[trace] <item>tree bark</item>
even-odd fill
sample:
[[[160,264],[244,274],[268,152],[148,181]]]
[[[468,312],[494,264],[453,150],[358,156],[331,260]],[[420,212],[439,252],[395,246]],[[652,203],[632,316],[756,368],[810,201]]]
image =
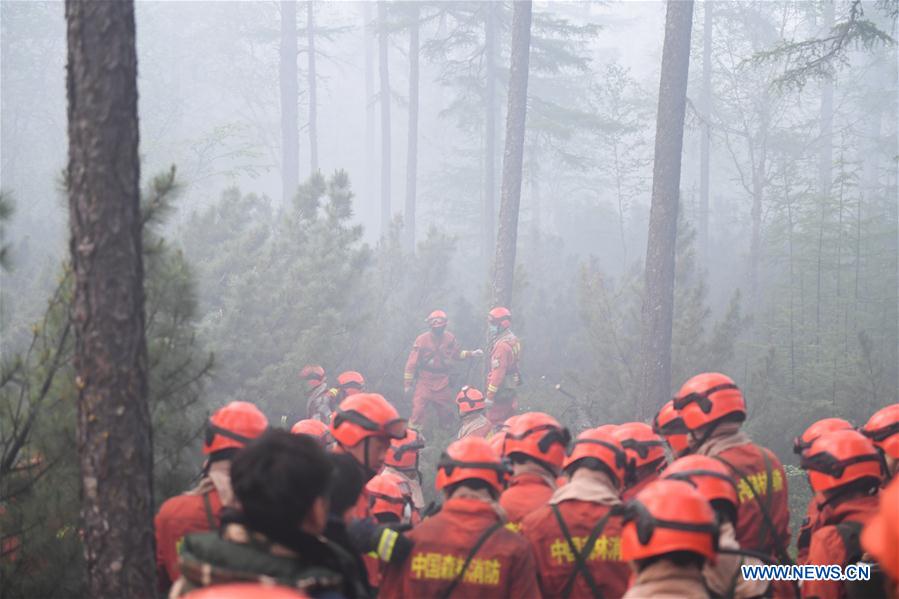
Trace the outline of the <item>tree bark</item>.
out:
[[[297,100],[298,96],[296,5],[296,0],[285,0],[280,3],[281,9],[281,32],[279,58],[279,74],[281,113],[282,162],[281,167],[282,189],[282,206],[289,207],[299,184],[299,133]]]
[[[366,207],[374,223],[375,197],[374,185],[375,177],[375,111],[374,88],[374,62],[375,46],[373,28],[373,21],[374,17],[371,3],[365,2],[363,6],[365,61],[365,185],[363,193]]]
[[[520,199],[522,178],[523,151],[526,119],[532,3],[528,0],[515,2],[513,14],[508,106],[498,234],[496,248],[493,301],[495,305],[510,307],[512,302]]]
[[[674,290],[676,238],[684,122],[689,61],[693,6],[692,0],[668,0],[662,61],[656,134],[651,207],[645,269],[645,293],[642,310],[641,347],[642,392],[637,401],[637,420],[645,420],[671,396],[671,348]]]
[[[409,49],[410,72],[409,77],[409,113],[407,148],[406,188],[405,208],[404,213],[405,240],[407,249],[410,253],[414,253],[415,249],[417,166],[418,122],[419,98],[419,18],[420,10],[419,5],[413,4],[411,8],[411,15]]]
[[[100,2],[69,0],[65,3],[68,49],[67,77],[69,157],[67,180],[71,234],[70,247],[75,286],[72,314],[75,337],[74,365],[78,392],[77,444],[82,477],[82,523],[87,572],[87,595],[93,597],[155,597],[151,420],[147,400],[147,377],[139,178],[138,131],[134,5],[132,1]]]
[[[387,6],[385,0],[380,0],[378,5],[379,68],[380,88],[381,144],[380,216],[381,236],[386,236],[389,232],[391,213],[391,145],[390,96],[388,61],[388,51],[389,37],[387,29]]]
[[[307,4],[307,33],[308,67],[309,123],[310,161],[311,175],[319,171],[317,136],[317,86],[316,63],[315,34],[314,3],[310,0]]]
[[[704,5],[704,20],[701,107],[702,115],[701,137],[700,176],[699,245],[703,261],[707,261],[709,256],[710,183],[709,185],[710,155],[710,130],[711,108],[711,44],[713,28],[713,1],[705,0]]]
[[[482,251],[485,265],[489,265],[490,254],[494,249],[495,213],[496,169],[495,165],[496,151],[496,66],[497,42],[496,38],[497,22],[496,7],[494,3],[488,2],[483,5],[486,11],[485,24],[485,59],[486,63],[485,124],[485,160],[483,222],[484,226]]]

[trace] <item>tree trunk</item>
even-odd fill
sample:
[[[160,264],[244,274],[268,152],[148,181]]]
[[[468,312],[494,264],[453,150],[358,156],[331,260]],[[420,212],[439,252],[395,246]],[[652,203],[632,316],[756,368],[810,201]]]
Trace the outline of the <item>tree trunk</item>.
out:
[[[387,29],[387,6],[385,1],[381,0],[378,5],[379,67],[380,86],[381,144],[380,214],[381,232],[382,237],[388,235],[391,215],[391,137],[390,108],[390,90],[388,64],[388,51],[389,37]]]
[[[366,209],[372,211],[366,213],[372,216],[371,222],[374,222],[374,197],[375,165],[376,161],[375,154],[375,110],[374,87],[374,62],[375,46],[373,28],[374,15],[371,2],[364,2],[363,7],[365,60],[365,185],[363,193]]]
[[[820,138],[818,168],[818,193],[823,198],[830,195],[832,178],[831,176],[833,159],[832,145],[833,129],[833,80],[826,76],[822,83],[822,92],[820,108]],[[828,34],[834,25],[834,5],[832,0],[824,0],[824,25],[822,33]]]
[[[676,237],[680,178],[693,6],[692,0],[668,0],[661,71],[650,216],[645,272],[646,285],[642,311],[641,348],[642,392],[637,401],[637,420],[645,420],[671,396],[671,348],[674,292]]]
[[[508,104],[498,235],[496,249],[493,305],[511,306],[512,300],[522,173],[523,152],[526,118],[532,5],[529,0],[514,2]]]
[[[68,52],[67,76],[69,157],[68,180],[71,255],[75,286],[72,314],[75,336],[74,364],[78,394],[77,444],[82,476],[82,525],[87,571],[87,595],[93,597],[155,597],[151,420],[147,400],[147,378],[139,176],[138,133],[134,5],[132,1],[100,2],[69,0],[66,5]]]
[[[319,171],[317,137],[317,87],[316,64],[315,33],[314,4],[311,0],[307,2],[307,39],[308,61],[309,127],[310,159],[311,175]]]
[[[699,241],[701,257],[703,261],[707,261],[709,256],[709,221],[710,201],[709,197],[710,141],[711,95],[711,45],[713,26],[713,4],[712,0],[705,0],[704,5],[704,25],[701,104],[702,118],[701,134],[700,181]]]
[[[420,8],[416,3],[411,6],[412,11],[410,29],[409,52],[410,69],[409,80],[409,113],[407,151],[405,214],[404,220],[406,247],[411,254],[415,252],[415,230],[416,222],[415,218],[416,202],[417,168],[418,119],[419,99],[419,18]]]
[[[484,228],[482,249],[484,264],[489,268],[490,253],[494,251],[495,213],[496,169],[495,165],[496,149],[496,64],[497,42],[496,38],[497,22],[496,8],[493,2],[488,2],[484,4],[486,12],[485,29],[486,92],[485,97],[485,158],[483,224]]]
[[[299,184],[299,133],[297,100],[298,96],[296,5],[295,0],[283,0],[281,4],[281,33],[279,59],[279,72],[281,115],[282,162],[281,167],[282,189],[282,207],[289,207]]]

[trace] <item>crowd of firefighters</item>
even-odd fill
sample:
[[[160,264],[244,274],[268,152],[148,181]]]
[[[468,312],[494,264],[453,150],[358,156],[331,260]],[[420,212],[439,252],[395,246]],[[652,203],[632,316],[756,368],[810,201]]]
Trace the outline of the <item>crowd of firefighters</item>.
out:
[[[155,518],[159,582],[169,596],[197,599],[386,598],[628,598],[795,597],[810,598],[899,597],[899,441],[899,403],[881,408],[861,427],[836,417],[816,421],[793,442],[813,493],[793,551],[790,539],[787,473],[778,457],[740,431],[747,414],[743,393],[731,378],[719,373],[702,373],[688,380],[650,423],[607,424],[583,431],[574,439],[553,416],[540,412],[517,413],[520,343],[511,330],[512,315],[506,308],[494,308],[488,318],[492,338],[485,392],[468,385],[457,391],[450,386],[450,364],[483,355],[482,350],[461,350],[441,310],[428,316],[429,330],[416,339],[405,368],[405,390],[413,405],[408,423],[385,397],[368,391],[359,372],[344,372],[330,389],[321,366],[304,366],[307,417],[287,431],[270,427],[266,416],[250,402],[233,402],[213,413],[206,428],[204,474],[197,487],[164,503]],[[868,580],[767,581],[744,578],[741,566],[773,564],[848,565],[869,564],[872,574]],[[445,426],[450,416],[460,424],[457,439],[444,449],[436,466],[435,487],[442,502],[425,505],[419,456],[427,443],[419,427],[431,409]]]

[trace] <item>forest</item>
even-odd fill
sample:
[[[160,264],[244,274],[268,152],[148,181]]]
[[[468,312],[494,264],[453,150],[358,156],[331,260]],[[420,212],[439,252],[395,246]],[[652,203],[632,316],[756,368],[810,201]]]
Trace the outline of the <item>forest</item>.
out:
[[[198,478],[204,425],[210,413],[232,400],[253,401],[275,425],[287,428],[307,413],[299,372],[305,364],[322,364],[332,383],[340,371],[356,370],[407,417],[412,407],[403,391],[403,363],[431,310],[441,309],[463,348],[484,348],[487,311],[495,305],[509,306],[522,347],[520,409],[548,411],[574,432],[605,423],[648,421],[691,375],[704,371],[728,372],[748,398],[747,433],[787,464],[792,506],[800,514],[810,494],[791,450],[793,438],[818,417],[837,416],[858,424],[899,397],[899,92],[895,0],[839,0],[583,2],[568,1],[126,2],[133,14],[109,14],[116,36],[78,39],[77,19],[91,19],[91,2],[0,2],[0,506],[0,597],[85,597],[103,585],[87,576],[104,543],[136,546],[150,537],[154,509]],[[91,91],[98,65],[72,66],[101,44],[110,67],[134,80],[124,92],[132,117]],[[101,515],[104,498],[96,490],[107,478],[144,494],[126,510],[137,525],[103,537]],[[458,427],[432,421],[422,432],[429,443],[422,456],[427,494],[438,457]],[[121,384],[142,398],[124,413],[109,412],[94,387]],[[87,143],[91,109],[123,122],[119,137]],[[132,272],[92,258],[94,240],[104,239],[139,267]],[[484,359],[459,363],[451,384],[484,387]],[[90,167],[99,155],[129,172]],[[101,208],[103,195],[127,199],[115,210]],[[91,284],[89,274],[106,269],[109,278]]]

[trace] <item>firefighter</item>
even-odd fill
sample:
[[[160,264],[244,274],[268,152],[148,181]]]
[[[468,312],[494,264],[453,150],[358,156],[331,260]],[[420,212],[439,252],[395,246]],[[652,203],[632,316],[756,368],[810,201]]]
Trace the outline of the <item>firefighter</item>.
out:
[[[653,419],[652,430],[657,434],[663,437],[671,453],[673,459],[686,455],[688,448],[688,436],[686,427],[682,419],[673,405],[673,400],[669,400],[662,407]]]
[[[702,572],[705,562],[715,560],[718,529],[715,513],[705,498],[687,482],[672,480],[658,480],[644,489],[637,497],[625,506],[625,523],[622,531],[621,550],[622,558],[630,562],[636,576],[633,584],[624,595],[624,599],[708,599],[710,595],[706,589]]]
[[[470,436],[489,438],[494,427],[485,415],[486,399],[478,389],[466,385],[461,389],[456,398],[461,425],[457,435],[457,440]]]
[[[854,428],[850,422],[840,418],[825,418],[812,424],[798,437],[794,439],[793,452],[801,458],[802,454],[810,447],[812,442],[823,434],[836,430],[850,430]],[[796,544],[797,548],[797,564],[807,564],[808,550],[811,535],[818,526],[818,504],[824,500],[813,493],[806,510],[806,514],[799,528]]]
[[[367,483],[365,488],[369,501],[369,508],[373,517],[378,523],[388,525],[407,525],[411,523],[413,513],[411,493],[405,478],[397,474],[383,472],[374,477]],[[368,578],[372,586],[375,590],[380,586],[382,562],[377,555],[371,553],[363,556]]]
[[[300,378],[305,382],[306,402],[306,419],[315,419],[327,424],[330,419],[330,415],[333,410],[328,393],[328,386],[325,370],[319,365],[312,364],[304,366],[300,372]]]
[[[866,524],[861,536],[862,548],[875,559],[887,580],[883,581],[885,596],[891,599],[899,599],[899,479],[894,478],[890,484],[880,493],[880,497],[878,511]]]
[[[722,462],[731,471],[737,486],[739,504],[736,531],[737,540],[742,548],[772,556],[785,565],[793,562],[787,552],[790,538],[787,479],[783,465],[770,450],[756,445],[739,429],[746,417],[746,408],[743,394],[731,378],[719,373],[704,373],[689,379],[681,388],[674,400],[674,404],[689,431],[690,452],[711,457]],[[792,585],[785,583],[774,585],[775,596],[792,597]]]
[[[571,481],[554,492],[547,505],[538,508],[522,521],[522,533],[532,545],[536,556],[541,591],[544,597],[562,597],[619,599],[626,591],[629,569],[620,554],[621,519],[619,494],[623,484],[626,462],[624,450],[615,438],[596,429],[590,429],[579,435],[564,463],[564,469]]]
[[[392,439],[385,458],[383,472],[392,473],[404,479],[412,494],[414,510],[419,514],[425,507],[424,498],[421,486],[422,476],[419,468],[420,452],[425,446],[425,439],[416,429],[409,428],[405,439]]]
[[[442,509],[408,533],[415,546],[404,563],[391,563],[386,568],[379,596],[394,599],[465,597],[529,599],[540,598],[534,559],[527,541],[504,527],[504,520],[496,503],[508,469],[484,439],[469,437],[451,443],[438,462],[435,486],[445,499]]]
[[[652,426],[639,422],[629,422],[615,427],[611,434],[619,441],[627,454],[628,465],[625,487],[622,493],[622,498],[625,502],[631,499],[650,483],[658,479],[659,474],[666,464],[665,444],[661,437],[653,431]]]
[[[812,489],[824,499],[819,505],[819,526],[811,535],[807,562],[812,565],[826,565],[837,564],[844,567],[860,560],[863,553],[859,541],[859,536],[864,523],[877,512],[878,504],[877,494],[883,479],[880,454],[870,440],[855,430],[836,430],[818,437],[802,455],[801,466],[806,470]],[[835,599],[846,597],[846,590],[842,582],[830,580],[807,580],[802,584],[801,593],[802,598]]]
[[[743,578],[741,570],[742,565],[762,565],[761,561],[754,557],[740,554],[741,549],[736,539],[735,526],[737,516],[738,494],[729,469],[720,462],[707,456],[692,455],[677,459],[662,472],[661,480],[680,480],[690,483],[703,495],[716,513],[719,529],[718,553],[715,561],[706,563],[703,569],[703,575],[707,587],[719,597],[726,597],[734,599],[747,599],[765,596],[770,585],[765,581],[750,581]]]
[[[430,331],[421,334],[416,339],[406,362],[404,376],[404,391],[406,396],[412,396],[412,412],[410,420],[414,426],[423,424],[426,409],[430,406],[436,411],[439,419],[451,415],[453,397],[449,374],[452,362],[470,358],[483,356],[483,350],[463,350],[452,333],[445,330],[448,322],[446,313],[440,310],[435,310],[426,319]]]
[[[316,419],[304,419],[295,423],[289,431],[294,434],[303,434],[311,436],[317,440],[325,449],[330,449],[334,442],[334,440],[330,433],[328,426],[321,421]]]
[[[365,387],[366,383],[362,374],[356,371],[346,371],[338,374],[336,386],[328,390],[328,403],[332,413],[336,406],[340,404],[346,398],[366,391]],[[329,413],[328,418],[325,422],[330,424],[331,413]]]
[[[892,404],[881,409],[873,415],[861,430],[862,434],[870,438],[883,454],[887,472],[887,477],[891,480],[899,471],[899,404]]]
[[[253,439],[260,436],[268,427],[268,418],[252,403],[235,401],[230,403],[213,413],[207,422],[203,450],[207,458],[203,468],[203,476],[196,487],[185,493],[166,500],[159,509],[154,521],[156,540],[157,573],[160,590],[166,590],[179,576],[178,561],[179,548],[186,534],[218,529],[221,508],[235,504],[230,477],[231,461],[237,451]]]
[[[305,435],[295,435],[283,430],[272,430],[250,443],[235,456],[231,470],[234,493],[240,507],[223,512],[221,531],[193,534],[186,537],[179,563],[182,576],[172,588],[171,597],[178,597],[195,588],[233,582],[264,582],[302,589],[313,597],[364,597],[366,592],[352,556],[322,536],[327,521],[328,493],[334,472],[327,454],[315,440]]]
[[[515,413],[517,407],[516,390],[521,384],[519,362],[521,349],[519,340],[511,330],[511,313],[506,307],[495,307],[488,313],[488,327],[492,345],[490,355],[489,373],[487,377],[486,396],[490,404],[487,414],[488,419],[497,426]]]
[[[518,525],[525,516],[548,502],[556,489],[556,479],[559,475],[570,439],[570,433],[553,418],[547,414],[539,412],[530,412],[515,417],[511,422],[504,441],[504,456],[510,459],[512,466],[512,475],[509,480],[508,488],[501,494],[500,503],[506,513],[511,524]]]

